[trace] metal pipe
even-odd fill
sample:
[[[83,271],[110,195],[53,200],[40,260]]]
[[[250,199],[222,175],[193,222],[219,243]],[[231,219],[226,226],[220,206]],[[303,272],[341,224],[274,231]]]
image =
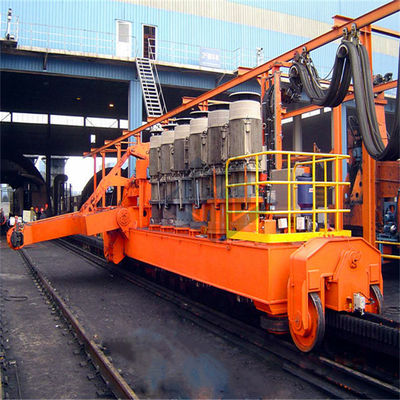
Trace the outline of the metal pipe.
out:
[[[102,160],[102,179],[104,179],[105,175],[105,152],[101,152]],[[106,204],[105,202],[106,198],[105,195],[105,191],[102,196],[102,207],[104,208]]]

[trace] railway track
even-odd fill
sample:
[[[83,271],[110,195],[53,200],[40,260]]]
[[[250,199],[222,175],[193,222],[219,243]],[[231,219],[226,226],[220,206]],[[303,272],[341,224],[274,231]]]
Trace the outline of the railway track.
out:
[[[104,259],[65,240],[60,239],[55,242],[101,267],[158,296],[172,303],[186,311],[187,317],[195,323],[245,349],[261,358],[274,357],[276,362],[286,371],[319,388],[332,398],[399,398],[400,392],[395,378],[384,380],[384,373],[374,373],[380,368],[370,368],[371,373],[350,366],[351,362],[347,361],[339,362],[325,353],[317,353],[307,354],[301,353],[290,343],[266,332],[259,328],[249,325],[181,295],[167,288],[121,268],[108,265]],[[387,342],[391,343],[393,339],[393,329],[399,329],[393,326],[385,328]],[[354,331],[362,329],[355,324],[348,323]],[[86,242],[86,246],[91,244]]]
[[[99,373],[107,386],[116,398],[131,399],[138,399],[134,391],[127,383],[103,352],[100,346],[91,339],[79,321],[75,317],[67,305],[58,294],[56,290],[34,265],[29,256],[25,250],[21,250],[20,254],[23,260],[30,271],[35,282],[38,286],[44,292],[55,309],[64,319],[69,329],[77,340],[81,348],[86,352],[87,358],[93,365],[97,373]]]

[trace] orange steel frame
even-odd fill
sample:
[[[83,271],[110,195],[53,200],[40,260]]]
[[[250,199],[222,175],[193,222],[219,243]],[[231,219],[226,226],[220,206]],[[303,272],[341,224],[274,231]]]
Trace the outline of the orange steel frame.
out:
[[[78,233],[89,235],[103,233],[105,257],[116,264],[127,256],[251,299],[257,308],[273,316],[288,315],[291,333],[300,349],[307,351],[312,348],[318,322],[310,312],[309,293],[318,293],[323,306],[338,311],[353,311],[352,293],[361,293],[368,298],[373,296],[370,285],[377,285],[383,292],[380,255],[376,248],[361,238],[327,237],[312,239],[305,243],[251,243],[240,241],[195,237],[200,232],[170,227],[155,227],[150,225],[150,186],[147,176],[149,145],[140,141],[140,132],[156,123],[160,123],[200,103],[204,104],[214,96],[250,79],[260,77],[264,88],[266,81],[267,73],[271,71],[277,85],[282,66],[305,47],[310,51],[341,37],[343,28],[350,28],[353,23],[361,28],[400,10],[400,1],[393,1],[312,40],[224,84],[122,136],[89,153],[94,159],[94,167],[96,173],[96,155],[101,154],[103,179],[98,183],[94,180],[94,192],[78,212],[35,222],[16,227],[8,232],[9,244],[13,231],[21,230],[24,235],[24,245]],[[120,176],[120,168],[131,155],[137,158],[135,178],[124,178]],[[105,208],[104,193],[109,186],[118,186],[118,206]],[[335,123],[335,136],[334,153],[341,153],[340,110],[340,106],[333,112]],[[281,147],[280,134],[280,120],[283,115],[280,105],[280,89],[276,84],[277,150]],[[104,176],[105,153],[117,151],[117,164],[108,175]],[[220,221],[224,208],[221,199],[213,198],[207,204]],[[366,311],[377,312],[377,304],[367,304]],[[127,143],[127,138],[136,137],[136,143]],[[365,162],[373,164],[369,156],[364,156]],[[277,157],[277,166],[282,167],[282,160]],[[204,213],[204,209],[198,209],[200,219]],[[120,193],[123,186],[124,192],[122,199]],[[369,200],[366,207],[372,207]],[[101,201],[103,207],[97,207]]]

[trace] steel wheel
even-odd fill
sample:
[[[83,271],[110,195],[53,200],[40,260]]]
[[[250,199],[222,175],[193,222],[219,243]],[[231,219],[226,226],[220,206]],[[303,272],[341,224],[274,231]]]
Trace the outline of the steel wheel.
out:
[[[372,312],[376,313],[377,314],[381,314],[381,313],[383,309],[383,296],[381,291],[378,285],[371,285],[371,289],[370,293],[372,298],[373,298],[374,303],[372,306]]]
[[[309,352],[320,345],[323,339],[325,331],[325,318],[323,309],[321,301],[317,293],[309,293],[308,302],[309,321],[310,321],[309,329],[306,331],[304,335],[297,334],[292,328],[292,324],[289,323],[290,332],[293,340],[295,344],[301,351],[305,352]]]

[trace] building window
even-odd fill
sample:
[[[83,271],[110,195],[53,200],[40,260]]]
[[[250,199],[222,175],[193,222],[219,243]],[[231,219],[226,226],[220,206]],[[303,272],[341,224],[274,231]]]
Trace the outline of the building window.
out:
[[[156,26],[144,25],[143,26],[143,57],[145,58],[156,59]]]

